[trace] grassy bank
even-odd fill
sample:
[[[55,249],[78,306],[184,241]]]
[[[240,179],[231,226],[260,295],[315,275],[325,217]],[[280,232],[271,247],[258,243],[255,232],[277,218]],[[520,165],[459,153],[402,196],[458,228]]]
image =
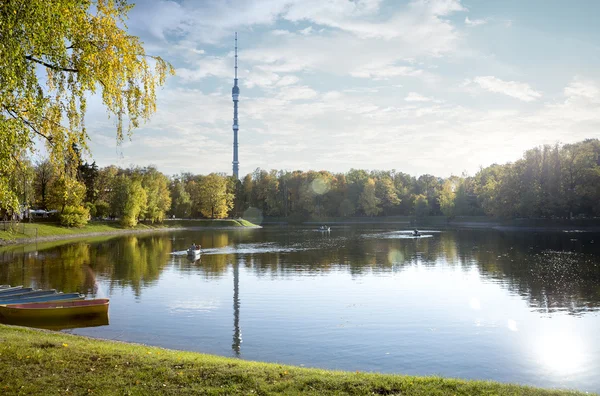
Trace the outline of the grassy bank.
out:
[[[256,225],[242,219],[228,219],[218,220],[200,219],[198,220],[169,220],[159,224],[151,224],[141,223],[133,228],[124,228],[116,221],[109,221],[91,222],[80,228],[68,228],[55,223],[21,223],[15,224],[12,230],[8,230],[9,226],[0,228],[0,244],[4,241],[16,242],[34,239],[46,240],[54,238],[84,236],[88,234],[111,233],[158,230],[169,228],[190,228],[221,227],[252,227]]]
[[[0,392],[5,395],[24,394],[91,394],[106,395],[187,394],[242,395],[292,394],[325,395],[329,394],[372,395],[556,395],[581,394],[576,392],[549,390],[491,382],[458,380],[435,377],[419,377],[352,372],[339,372],[245,361],[190,352],[184,352],[137,345],[98,340],[64,334],[0,325]]]

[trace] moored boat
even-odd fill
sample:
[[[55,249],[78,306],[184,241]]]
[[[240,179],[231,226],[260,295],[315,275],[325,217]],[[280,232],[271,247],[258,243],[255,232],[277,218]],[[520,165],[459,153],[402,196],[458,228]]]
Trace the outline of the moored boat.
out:
[[[56,294],[56,290],[52,289],[50,290],[43,290],[27,291],[25,292],[8,295],[0,295],[0,304],[2,304],[2,300],[3,301],[7,299],[24,298],[36,297],[41,296],[45,296],[49,295]]]
[[[12,295],[16,295],[31,291],[34,289],[30,288],[23,288],[22,286],[18,286],[18,287],[11,288],[0,291],[0,297]]]
[[[72,317],[81,317],[108,314],[109,299],[96,299],[94,300],[71,301],[57,302],[42,302],[7,305],[0,304],[0,316],[7,320],[14,320],[33,319],[37,320],[44,319],[54,319]]]
[[[39,302],[48,302],[65,301],[82,300],[86,297],[77,293],[56,293],[52,295],[39,296],[33,297],[15,297],[11,299],[0,300],[0,304],[4,305],[15,304],[19,304]]]

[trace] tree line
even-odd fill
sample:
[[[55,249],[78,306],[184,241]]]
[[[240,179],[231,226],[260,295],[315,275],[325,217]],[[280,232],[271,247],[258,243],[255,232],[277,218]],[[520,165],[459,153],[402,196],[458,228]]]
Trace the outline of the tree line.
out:
[[[372,171],[353,169],[345,173],[333,173],[326,171],[293,171],[257,169],[239,181],[223,174],[196,175],[191,173],[183,173],[169,177],[152,166],[123,169],[115,166],[100,168],[94,163],[76,163],[76,174],[67,177],[48,160],[35,162],[24,161],[9,179],[9,186],[25,207],[56,210],[63,224],[69,226],[84,225],[88,218],[118,218],[124,226],[133,227],[138,221],[161,222],[167,216],[182,218],[212,218],[241,217],[251,209],[267,217],[279,217],[294,221],[332,217],[373,216],[415,216],[444,215],[449,217],[486,215],[501,218],[563,218],[600,216],[600,139],[589,139],[573,144],[536,147],[527,151],[516,162],[482,168],[473,176],[462,175],[443,178],[427,174],[416,177],[397,171]],[[11,207],[0,208],[4,215],[11,213]]]

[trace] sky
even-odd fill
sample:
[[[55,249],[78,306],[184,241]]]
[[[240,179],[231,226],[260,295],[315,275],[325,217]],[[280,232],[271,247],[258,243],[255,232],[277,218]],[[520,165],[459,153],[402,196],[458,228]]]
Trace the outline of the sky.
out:
[[[514,161],[527,149],[544,144],[569,143],[600,136],[600,43],[600,1],[514,0],[232,0],[174,1],[138,0],[127,21],[128,32],[140,37],[148,54],[158,55],[171,62],[177,71],[157,93],[157,113],[120,146],[116,146],[115,127],[97,98],[91,98],[86,119],[92,157],[99,166],[153,165],[168,175],[180,173],[232,172],[232,101],[234,32],[238,32],[239,78],[239,147],[240,177],[259,168],[265,169],[346,171],[350,169],[397,170],[416,176],[427,173],[443,177],[465,173],[473,176],[481,166]]]

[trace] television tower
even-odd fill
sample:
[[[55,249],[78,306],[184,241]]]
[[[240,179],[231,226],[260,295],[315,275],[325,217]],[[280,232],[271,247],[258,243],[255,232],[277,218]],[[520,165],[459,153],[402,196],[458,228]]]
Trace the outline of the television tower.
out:
[[[234,85],[232,89],[232,97],[234,105],[233,132],[234,136],[233,147],[233,176],[235,179],[239,179],[238,171],[239,173],[238,148],[238,105],[239,91],[237,73],[237,57],[238,59],[237,50],[237,31],[235,34],[235,66],[234,68],[235,72]]]

